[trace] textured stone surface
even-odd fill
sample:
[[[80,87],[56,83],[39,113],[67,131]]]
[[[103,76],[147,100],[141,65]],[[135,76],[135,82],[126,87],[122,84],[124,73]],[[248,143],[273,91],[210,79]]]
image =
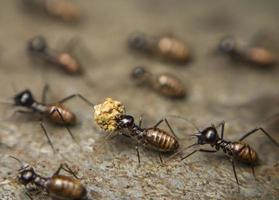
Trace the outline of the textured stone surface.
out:
[[[0,74],[0,98],[10,97],[15,93],[13,86],[19,91],[29,87],[40,100],[43,86],[48,83],[51,89],[47,99],[50,103],[73,93],[82,93],[94,102],[99,103],[106,97],[117,99],[125,104],[127,111],[137,118],[144,113],[144,126],[151,126],[168,113],[181,115],[194,120],[200,128],[226,119],[226,139],[235,139],[256,126],[263,125],[279,141],[278,118],[266,119],[279,111],[279,70],[261,70],[231,63],[224,58],[213,55],[211,51],[220,37],[228,33],[234,34],[241,40],[248,41],[256,31],[266,29],[273,35],[278,35],[278,2],[273,0],[265,1],[229,1],[219,0],[206,5],[203,1],[164,1],[160,0],[116,1],[78,1],[85,16],[80,24],[66,24],[44,16],[33,15],[23,11],[16,0],[1,1],[0,12]],[[51,138],[59,153],[54,155],[43,134],[36,117],[21,115],[17,115],[8,120],[5,119],[14,108],[6,105],[0,105],[0,199],[28,199],[24,192],[24,188],[14,182],[19,164],[7,156],[13,155],[33,165],[40,174],[48,177],[56,170],[60,163],[66,162],[75,170],[87,186],[91,199],[279,199],[279,174],[278,151],[264,135],[256,134],[247,140],[258,152],[263,162],[256,168],[256,182],[249,167],[237,163],[237,172],[241,185],[239,191],[236,185],[230,163],[221,152],[214,155],[199,153],[182,162],[172,162],[162,167],[157,153],[140,148],[142,162],[139,168],[134,143],[127,138],[119,137],[104,142],[104,134],[99,131],[93,123],[93,109],[77,99],[66,103],[77,115],[80,123],[72,129],[81,147],[74,142],[64,129],[45,122]],[[125,42],[129,34],[137,29],[151,34],[156,34],[164,32],[173,32],[190,44],[195,56],[193,62],[185,66],[178,66],[132,54],[127,50]],[[25,50],[26,40],[37,34],[44,34],[50,42],[50,46],[61,49],[70,38],[79,37],[82,41],[76,50],[86,71],[86,78],[68,76],[52,67],[33,63],[27,58]],[[128,77],[133,67],[140,64],[152,68],[153,72],[171,72],[180,77],[188,88],[189,97],[182,101],[174,101],[160,96],[147,88],[137,87]],[[177,119],[169,119],[183,147],[195,142],[186,136],[196,130],[191,125]],[[45,195],[34,195],[34,199],[50,199]]]

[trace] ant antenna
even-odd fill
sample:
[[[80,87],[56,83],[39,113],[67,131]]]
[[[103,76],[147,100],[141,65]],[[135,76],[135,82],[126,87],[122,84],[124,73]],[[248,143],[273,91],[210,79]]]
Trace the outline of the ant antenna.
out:
[[[14,105],[14,100],[13,102],[12,97],[9,97],[9,99],[0,99],[0,104],[3,104]]]
[[[21,167],[25,166],[24,165],[22,161],[15,157],[10,155],[9,157],[12,158],[17,161],[21,164]]]
[[[181,119],[188,122],[193,126],[194,126],[195,129],[200,133],[201,132],[199,128],[197,126],[193,121],[181,116],[175,115],[167,115],[167,117],[172,117]]]

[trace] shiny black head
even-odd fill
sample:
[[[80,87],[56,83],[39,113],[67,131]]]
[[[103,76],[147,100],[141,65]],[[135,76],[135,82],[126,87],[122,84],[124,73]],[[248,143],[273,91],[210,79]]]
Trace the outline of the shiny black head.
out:
[[[25,91],[21,92],[14,97],[15,105],[20,106],[30,107],[35,101],[32,94],[30,90],[23,90]]]
[[[225,36],[225,37],[221,39],[220,44],[219,42],[218,50],[223,53],[234,53],[236,49],[236,43],[235,39],[231,36]]]
[[[215,127],[209,127],[196,134],[194,135],[197,136],[198,140],[198,144],[215,144],[216,142],[219,138],[218,133]]]
[[[140,79],[144,77],[146,73],[146,72],[145,68],[141,66],[138,66],[134,68],[131,75],[132,77],[132,78],[136,79]]]
[[[37,175],[36,174],[33,168],[27,165],[28,166],[22,167],[19,171],[19,173],[17,177],[19,182],[24,185],[26,185],[33,182]]]
[[[45,51],[47,47],[47,44],[45,38],[42,36],[37,36],[33,38],[28,42],[28,49],[33,52],[37,52],[41,53]]]
[[[137,33],[133,33],[130,37],[128,43],[129,43],[129,47],[133,49],[140,50],[144,50],[142,51],[146,50],[147,46],[147,42],[146,35],[144,33],[138,32]]]
[[[118,123],[118,128],[121,129],[125,128],[129,128],[133,127],[134,123],[134,118],[132,116],[128,115],[123,115],[119,118]]]

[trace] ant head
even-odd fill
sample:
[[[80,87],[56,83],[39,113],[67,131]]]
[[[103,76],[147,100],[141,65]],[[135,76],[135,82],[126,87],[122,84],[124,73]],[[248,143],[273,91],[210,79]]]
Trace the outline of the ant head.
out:
[[[217,131],[215,127],[209,127],[196,134],[193,135],[197,136],[198,140],[198,144],[215,144],[215,143],[219,138]]]
[[[25,185],[32,182],[35,179],[36,175],[36,174],[33,168],[27,164],[25,164],[19,159],[15,157],[11,156],[9,157],[15,160],[20,163],[21,166],[19,170],[18,170],[19,172],[17,178],[20,183]]]
[[[226,53],[230,53],[234,51],[236,47],[236,43],[235,39],[231,36],[224,36],[226,37],[222,38],[218,46],[218,50],[221,52]]]
[[[132,34],[130,37],[128,42],[130,47],[133,49],[135,49],[144,50],[146,46],[146,38],[145,34],[141,33],[142,32],[139,32]]]
[[[132,72],[132,78],[137,79],[141,79],[139,78],[145,77],[143,76],[147,73],[146,72],[145,68],[141,66],[138,66],[134,68]]]
[[[37,36],[33,38],[28,42],[28,48],[30,51],[39,52],[44,52],[46,49],[47,48],[47,44],[45,38],[42,36]]]
[[[132,116],[128,115],[122,115],[119,119],[118,123],[118,127],[119,129],[128,128],[132,127],[134,124],[134,118]]]
[[[35,101],[30,90],[23,90],[25,91],[21,92],[14,97],[15,105],[23,106],[27,106],[27,107],[32,105],[34,102]]]
[[[36,174],[34,170],[31,166],[27,165],[24,166],[19,169],[19,173],[17,177],[19,182],[24,185],[26,185],[34,181],[34,180],[36,176]]]

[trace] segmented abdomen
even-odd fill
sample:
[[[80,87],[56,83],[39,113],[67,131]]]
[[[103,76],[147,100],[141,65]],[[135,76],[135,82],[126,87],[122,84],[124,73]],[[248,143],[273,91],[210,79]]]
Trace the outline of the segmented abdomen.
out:
[[[184,86],[180,80],[176,77],[171,74],[165,73],[164,73],[157,75],[155,78],[153,86],[155,90],[156,90],[164,95],[172,97],[176,97],[177,98],[186,96],[185,95],[185,90]]]
[[[249,164],[255,164],[258,160],[258,156],[255,150],[250,147],[247,143],[241,142],[232,142],[229,147],[234,157],[235,158],[241,162]]]
[[[176,151],[179,147],[178,141],[177,141],[175,137],[169,134],[163,130],[156,128],[151,128],[147,129],[141,141],[142,141],[143,144],[155,150],[163,152],[169,152]]]
[[[59,175],[55,175],[47,182],[46,186],[47,190],[50,195],[51,196],[60,199],[84,199],[87,193],[86,188],[77,180],[70,177]]]
[[[54,104],[49,106],[48,105],[48,110],[47,112],[49,119],[56,123],[61,124],[65,124],[70,125],[75,123],[76,121],[76,119],[75,114],[74,114],[67,109],[66,107],[61,104]],[[60,115],[61,113],[61,117]]]

